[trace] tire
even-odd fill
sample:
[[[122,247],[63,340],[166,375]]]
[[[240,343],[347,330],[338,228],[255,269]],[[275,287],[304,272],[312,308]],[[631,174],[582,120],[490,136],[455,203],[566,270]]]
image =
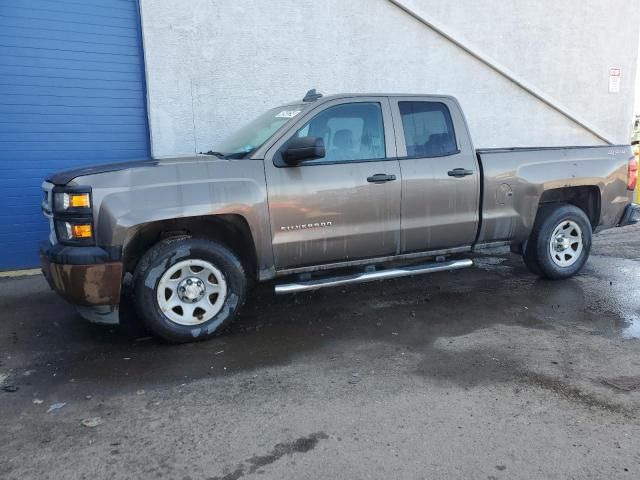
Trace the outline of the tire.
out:
[[[536,257],[533,255],[528,253],[526,248],[522,257],[525,265],[530,272],[537,276],[541,276],[541,270]]]
[[[204,239],[181,237],[162,241],[150,249],[139,262],[134,277],[134,299],[137,312],[145,325],[151,332],[173,343],[184,343],[204,340],[220,333],[232,320],[246,297],[247,279],[241,262],[233,252],[221,244]]]
[[[523,258],[526,266],[533,273],[541,277],[554,280],[572,277],[582,269],[587,260],[590,253],[592,238],[592,229],[591,224],[584,211],[573,205],[565,204],[542,206],[538,212],[534,227],[527,243]]]

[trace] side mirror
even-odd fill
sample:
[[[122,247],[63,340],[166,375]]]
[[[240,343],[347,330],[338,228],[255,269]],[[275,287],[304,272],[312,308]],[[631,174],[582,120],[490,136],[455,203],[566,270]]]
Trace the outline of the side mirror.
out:
[[[310,136],[306,137],[295,138],[290,141],[282,155],[285,162],[289,165],[297,165],[303,161],[321,158],[325,157],[325,147],[323,139],[320,137],[315,137]]]

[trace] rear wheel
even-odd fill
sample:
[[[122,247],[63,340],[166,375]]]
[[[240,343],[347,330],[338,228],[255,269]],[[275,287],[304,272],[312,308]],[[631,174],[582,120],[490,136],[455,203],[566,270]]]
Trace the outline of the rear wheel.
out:
[[[525,265],[535,274],[548,279],[559,279],[568,278],[578,273],[587,261],[591,249],[592,231],[590,221],[584,212],[577,207],[567,204],[541,207],[532,232],[525,249],[524,256]]]
[[[171,342],[182,343],[205,339],[217,334],[230,322],[245,299],[247,282],[241,262],[234,253],[221,244],[204,239],[178,238],[161,242],[148,251],[140,261],[134,279],[134,293],[137,311],[147,328],[157,335]]]

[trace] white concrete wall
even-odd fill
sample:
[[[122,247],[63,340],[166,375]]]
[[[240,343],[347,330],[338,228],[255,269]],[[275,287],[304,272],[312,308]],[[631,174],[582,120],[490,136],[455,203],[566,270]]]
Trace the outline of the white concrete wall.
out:
[[[345,92],[398,92],[451,94],[457,96],[466,112],[476,147],[599,144],[601,140],[386,0],[242,0],[224,1],[202,0],[141,0],[152,148],[154,156],[194,153],[214,147],[217,141],[259,113],[278,104],[302,98],[307,89],[316,88],[325,94]],[[405,4],[431,18],[478,51],[490,57],[591,124],[616,143],[627,143],[631,130],[638,45],[637,0],[541,0],[534,2],[517,2],[513,0],[404,0]],[[619,94],[608,94],[608,71],[611,66],[622,68],[622,88]]]

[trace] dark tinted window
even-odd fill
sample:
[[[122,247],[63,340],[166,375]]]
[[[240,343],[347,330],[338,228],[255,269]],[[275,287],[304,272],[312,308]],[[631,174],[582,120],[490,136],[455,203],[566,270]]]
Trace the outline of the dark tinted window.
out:
[[[354,161],[385,158],[385,145],[383,119],[380,104],[376,103],[352,103],[331,107],[318,114],[295,134],[299,137],[313,136],[323,138],[325,144],[326,156],[320,159],[308,161],[307,163],[333,161]]]
[[[398,102],[402,120],[408,157],[431,157],[447,155],[457,152],[457,148],[454,129],[449,110],[445,104],[437,102]]]

